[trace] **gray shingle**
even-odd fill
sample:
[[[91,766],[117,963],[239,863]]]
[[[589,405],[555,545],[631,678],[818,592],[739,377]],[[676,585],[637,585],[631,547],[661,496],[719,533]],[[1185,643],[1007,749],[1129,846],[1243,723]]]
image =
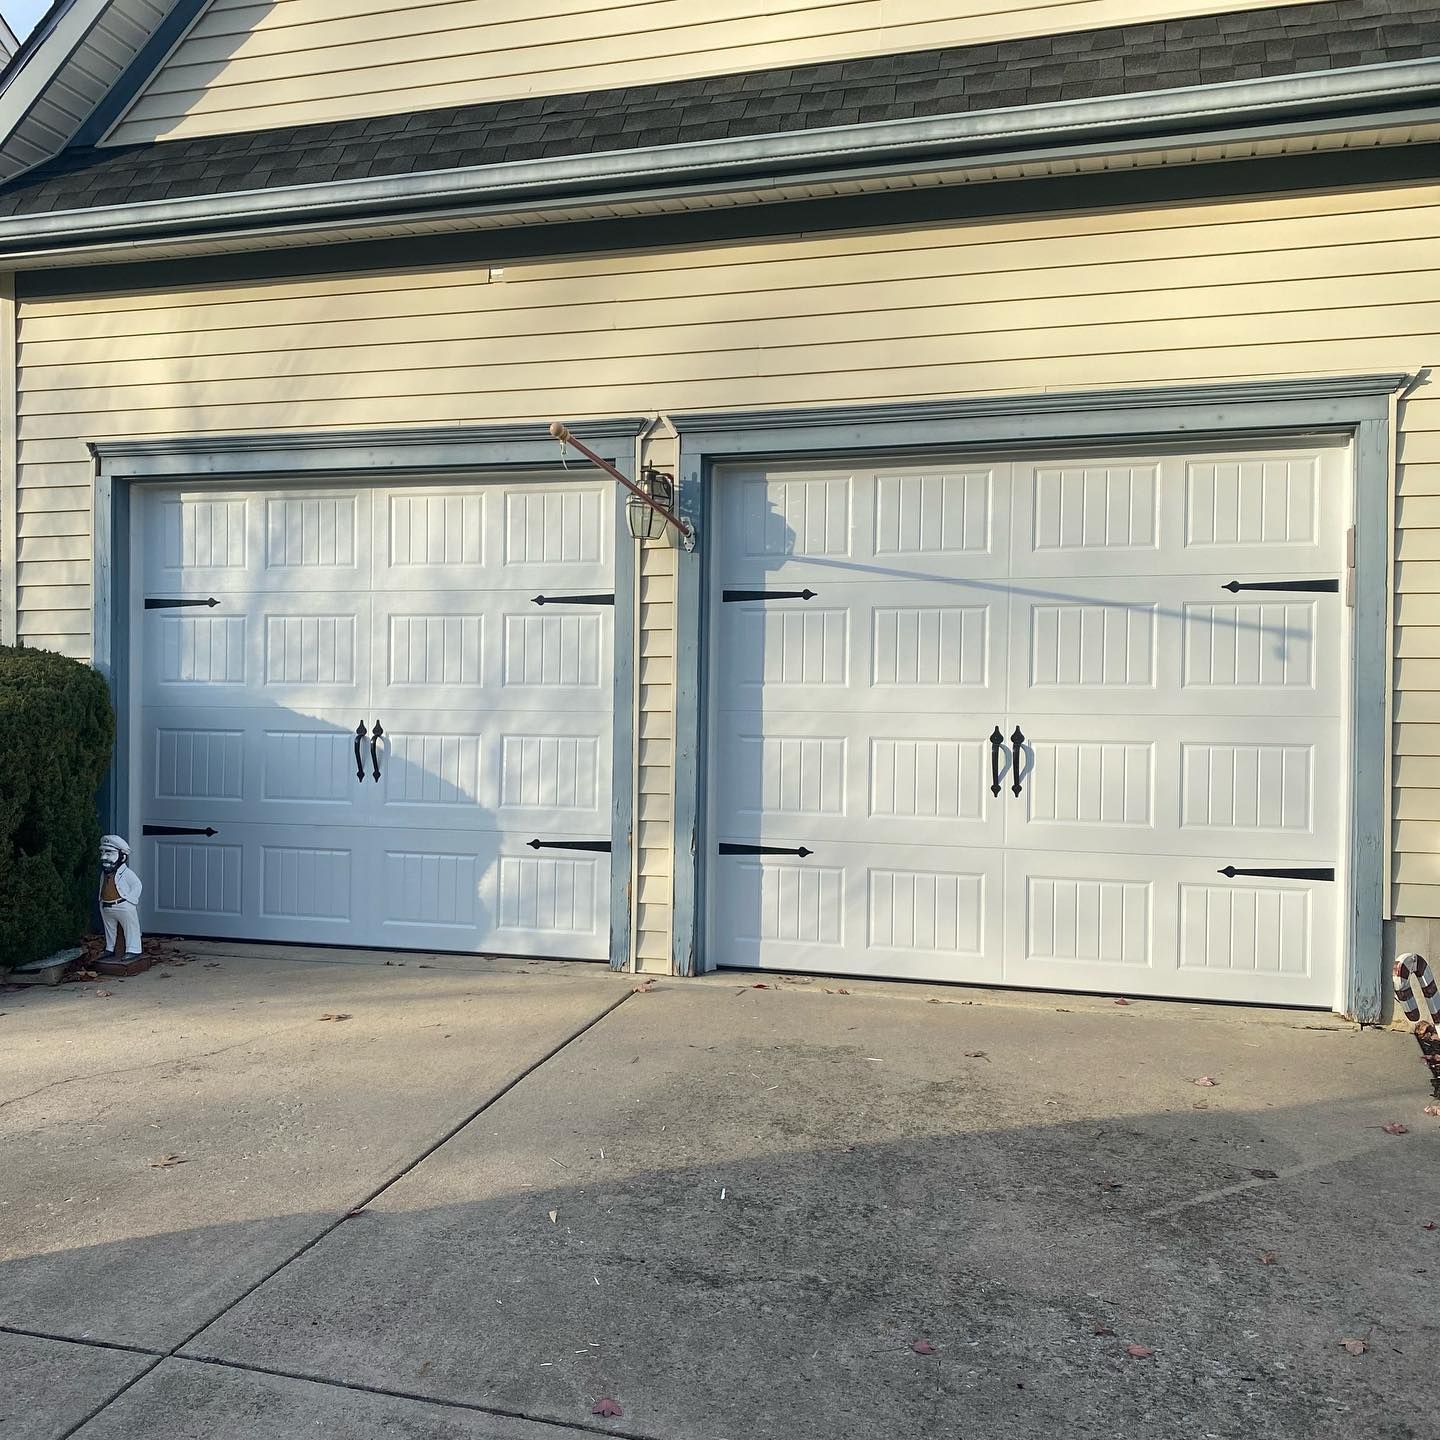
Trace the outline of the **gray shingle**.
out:
[[[607,151],[1018,106],[1063,98],[1099,97],[1440,55],[1440,0],[1317,0],[1246,11],[718,76],[567,95],[537,97],[142,146],[70,149],[0,189],[0,216],[81,209],[151,197],[205,196],[331,178],[375,177]]]

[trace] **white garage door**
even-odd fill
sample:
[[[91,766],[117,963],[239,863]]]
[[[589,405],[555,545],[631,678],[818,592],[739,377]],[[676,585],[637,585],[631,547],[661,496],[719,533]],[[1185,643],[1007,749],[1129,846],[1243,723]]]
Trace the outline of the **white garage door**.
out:
[[[146,830],[138,857],[151,928],[179,933],[329,943],[596,958],[607,955],[612,709],[614,499],[604,484],[526,482],[263,491],[167,490],[144,495],[132,569],[138,582],[131,672],[139,678],[133,806]]]
[[[1341,927],[1335,873],[1342,872],[1345,765],[1341,720],[1347,463],[1342,451],[1320,449],[728,473],[719,482],[712,721],[711,956],[718,964],[1328,1006],[1334,1001]]]

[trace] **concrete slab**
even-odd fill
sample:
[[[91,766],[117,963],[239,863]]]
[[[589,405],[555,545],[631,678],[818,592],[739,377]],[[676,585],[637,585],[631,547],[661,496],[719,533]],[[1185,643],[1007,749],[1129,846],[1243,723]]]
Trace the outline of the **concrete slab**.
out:
[[[163,1363],[113,1405],[77,1432],[77,1440],[229,1440],[293,1440],[306,1436],[348,1440],[574,1440],[575,1430],[306,1381],[220,1368],[171,1359]]]
[[[154,1362],[152,1357],[65,1342],[0,1332],[0,1434],[7,1440],[58,1440],[102,1407]]]
[[[597,1395],[619,1399],[625,1432],[683,1440],[979,1435],[1009,1437],[1413,1437],[1431,1435],[1429,1371],[1438,1331],[1430,1294],[1440,1219],[1440,1126],[1420,1113],[1428,1096],[1413,1045],[1405,1037],[1245,1019],[1245,1012],[1165,1007],[1022,1009],[752,988],[665,984],[634,998],[497,1103],[482,1119],[205,1331],[186,1352],[507,1410],[550,1422],[587,1425]]]
[[[0,994],[0,1147],[5,1180],[0,1189],[0,1325],[164,1349],[178,1343],[563,1041],[629,993],[631,983],[604,968],[371,956],[363,963],[288,959],[234,947],[125,981]]]

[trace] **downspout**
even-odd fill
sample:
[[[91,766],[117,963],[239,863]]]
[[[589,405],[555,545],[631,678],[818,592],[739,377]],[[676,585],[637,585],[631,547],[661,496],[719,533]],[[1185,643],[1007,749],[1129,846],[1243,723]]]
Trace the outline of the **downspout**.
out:
[[[15,645],[18,639],[18,410],[17,331],[14,272],[0,273],[0,375],[4,393],[0,401],[0,644]]]

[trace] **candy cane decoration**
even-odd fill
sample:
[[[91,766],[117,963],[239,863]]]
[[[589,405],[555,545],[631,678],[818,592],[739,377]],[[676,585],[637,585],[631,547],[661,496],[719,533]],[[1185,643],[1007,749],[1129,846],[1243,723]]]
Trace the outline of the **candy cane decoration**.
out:
[[[1431,1025],[1440,1026],[1440,1001],[1437,997],[1437,984],[1424,957],[1416,953],[1409,953],[1398,958],[1394,966],[1394,987],[1397,998],[1411,1024],[1419,1023],[1421,1017],[1411,984],[1412,976],[1420,982],[1422,996],[1426,999]]]
[[[1433,1096],[1440,1101],[1440,1000],[1437,996],[1437,984],[1424,958],[1417,953],[1409,953],[1398,958],[1394,965],[1393,980],[1396,997],[1413,1027],[1413,1032],[1430,1073]],[[1411,982],[1412,978],[1418,980],[1430,1017],[1422,1020]]]

